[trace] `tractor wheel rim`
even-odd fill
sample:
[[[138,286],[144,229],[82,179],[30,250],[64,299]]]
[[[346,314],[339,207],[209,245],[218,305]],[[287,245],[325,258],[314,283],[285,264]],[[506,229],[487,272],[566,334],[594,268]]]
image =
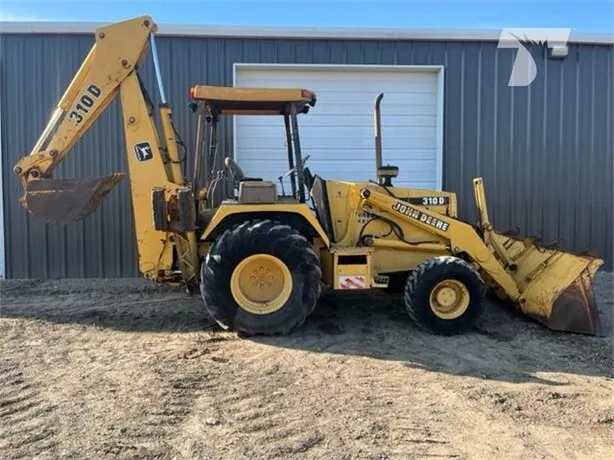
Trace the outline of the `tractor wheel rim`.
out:
[[[232,296],[241,308],[253,314],[263,315],[275,312],[282,308],[290,297],[293,285],[292,276],[286,264],[277,257],[267,254],[256,254],[243,259],[233,271],[230,282]]]
[[[431,292],[429,299],[429,304],[432,310],[439,318],[449,320],[457,318],[466,312],[469,306],[470,300],[470,295],[466,286],[458,280],[448,279],[437,284]]]

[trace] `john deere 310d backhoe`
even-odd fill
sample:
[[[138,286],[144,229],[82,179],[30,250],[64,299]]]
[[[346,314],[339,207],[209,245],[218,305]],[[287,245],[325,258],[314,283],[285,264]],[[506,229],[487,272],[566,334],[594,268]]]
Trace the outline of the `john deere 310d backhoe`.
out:
[[[194,174],[191,180],[185,179],[177,144],[182,145],[175,129],[163,87],[154,40],[157,27],[150,17],[141,17],[96,29],[95,44],[58,104],[53,116],[30,154],[22,158],[14,168],[26,191],[21,201],[28,211],[50,223],[63,223],[87,217],[125,174],[119,173],[100,179],[51,179],[53,169],[116,96],[120,96],[140,272],[150,280],[163,283],[182,283],[189,292],[201,292],[207,312],[223,327],[249,334],[286,333],[303,322],[316,306],[323,284],[337,290],[386,288],[401,276],[406,310],[417,325],[437,333],[456,333],[472,327],[483,310],[485,292],[489,289],[523,313],[555,330],[599,334],[600,326],[592,291],[592,279],[602,260],[538,246],[531,241],[515,239],[496,232],[489,220],[481,178],[473,180],[479,220],[474,226],[458,219],[455,193],[395,187],[391,184],[399,169],[382,165],[379,107],[381,96],[376,100],[375,181],[360,182],[339,181],[312,175],[302,159],[297,117],[316,105],[316,95],[307,89],[268,89],[194,86],[190,89],[191,108],[197,115],[197,144],[193,154]],[[239,165],[221,155],[217,147],[217,123],[223,115],[280,116],[284,118],[289,169],[285,177],[290,183],[288,194],[272,180],[245,177]],[[157,130],[152,104],[137,71],[148,50],[152,51],[161,100],[158,110],[162,133]]]

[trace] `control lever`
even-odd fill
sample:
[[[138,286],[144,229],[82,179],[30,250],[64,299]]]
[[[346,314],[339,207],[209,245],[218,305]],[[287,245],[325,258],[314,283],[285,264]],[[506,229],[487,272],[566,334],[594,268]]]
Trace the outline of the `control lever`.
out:
[[[283,183],[283,175],[280,175],[278,178],[279,181],[281,186],[282,196],[285,196],[285,193]]]

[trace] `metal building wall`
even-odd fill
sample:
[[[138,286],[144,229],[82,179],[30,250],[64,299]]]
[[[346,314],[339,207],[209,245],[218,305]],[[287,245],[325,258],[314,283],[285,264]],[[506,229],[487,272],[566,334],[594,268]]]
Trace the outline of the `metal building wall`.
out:
[[[492,219],[498,229],[507,230],[519,226],[523,235],[542,233],[546,242],[561,238],[570,249],[596,248],[612,268],[614,120],[613,46],[571,43],[566,60],[547,60],[545,49],[534,47],[531,51],[537,63],[537,77],[529,87],[507,87],[516,52],[509,49],[497,49],[495,42],[238,39],[159,37],[158,47],[168,97],[172,105],[177,128],[190,150],[194,144],[195,119],[187,108],[189,86],[196,84],[232,84],[232,64],[238,62],[349,64],[445,64],[444,188],[459,193],[461,217],[475,220],[471,179],[478,174],[484,176]],[[15,162],[32,148],[53,108],[92,44],[93,35],[4,35],[0,37],[2,126],[2,162],[7,278],[122,277],[138,275],[128,182],[124,180],[89,219],[62,227],[47,226],[27,215],[18,203],[22,188],[11,171]],[[57,170],[64,177],[104,174],[127,169],[119,105],[116,100]],[[222,127],[221,149],[232,153],[231,123],[229,119]],[[146,86],[158,100],[150,58],[142,72]]]

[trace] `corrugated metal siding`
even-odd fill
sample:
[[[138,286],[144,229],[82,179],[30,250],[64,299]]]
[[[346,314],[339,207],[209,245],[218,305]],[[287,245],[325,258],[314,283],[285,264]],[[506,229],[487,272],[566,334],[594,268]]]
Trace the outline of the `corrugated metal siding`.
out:
[[[4,206],[3,201],[4,200],[0,199],[0,279],[5,278],[5,244],[4,237],[5,233],[4,226]],[[3,158],[2,147],[2,143],[0,139],[0,193],[2,193],[3,188],[3,183],[4,179],[2,171],[3,170],[2,166],[3,166],[1,159]],[[2,111],[3,107],[0,102],[0,127],[2,124]],[[2,72],[1,59],[0,60],[0,82],[1,80]],[[0,90],[1,93],[1,87]],[[1,132],[0,135],[1,138]]]
[[[471,179],[478,174],[484,176],[491,214],[497,228],[504,230],[519,226],[523,234],[543,234],[545,242],[561,238],[570,249],[578,250],[593,246],[607,259],[607,267],[612,268],[614,119],[612,70],[614,65],[612,45],[571,45],[566,60],[547,60],[543,49],[535,47],[531,51],[537,63],[538,76],[529,87],[507,87],[515,52],[496,48],[496,43],[444,42],[213,39],[159,37],[158,46],[166,87],[178,130],[190,150],[194,144],[195,119],[186,107],[189,86],[199,83],[232,85],[234,62],[350,64],[445,64],[444,187],[459,194],[461,216],[474,221],[475,217]],[[117,277],[138,275],[127,180],[114,190],[96,213],[86,220],[63,227],[46,226],[27,215],[18,203],[22,188],[11,171],[14,163],[31,149],[55,105],[92,43],[92,36],[46,36],[6,35],[1,37],[0,52],[2,59],[1,100],[4,115],[1,126],[7,271],[7,278]],[[115,101],[61,165],[58,172],[65,176],[99,175],[126,169],[119,105]],[[231,123],[229,119],[222,124],[221,148],[232,153]],[[146,86],[158,101],[150,59],[142,72]],[[186,168],[191,175],[191,161]]]

